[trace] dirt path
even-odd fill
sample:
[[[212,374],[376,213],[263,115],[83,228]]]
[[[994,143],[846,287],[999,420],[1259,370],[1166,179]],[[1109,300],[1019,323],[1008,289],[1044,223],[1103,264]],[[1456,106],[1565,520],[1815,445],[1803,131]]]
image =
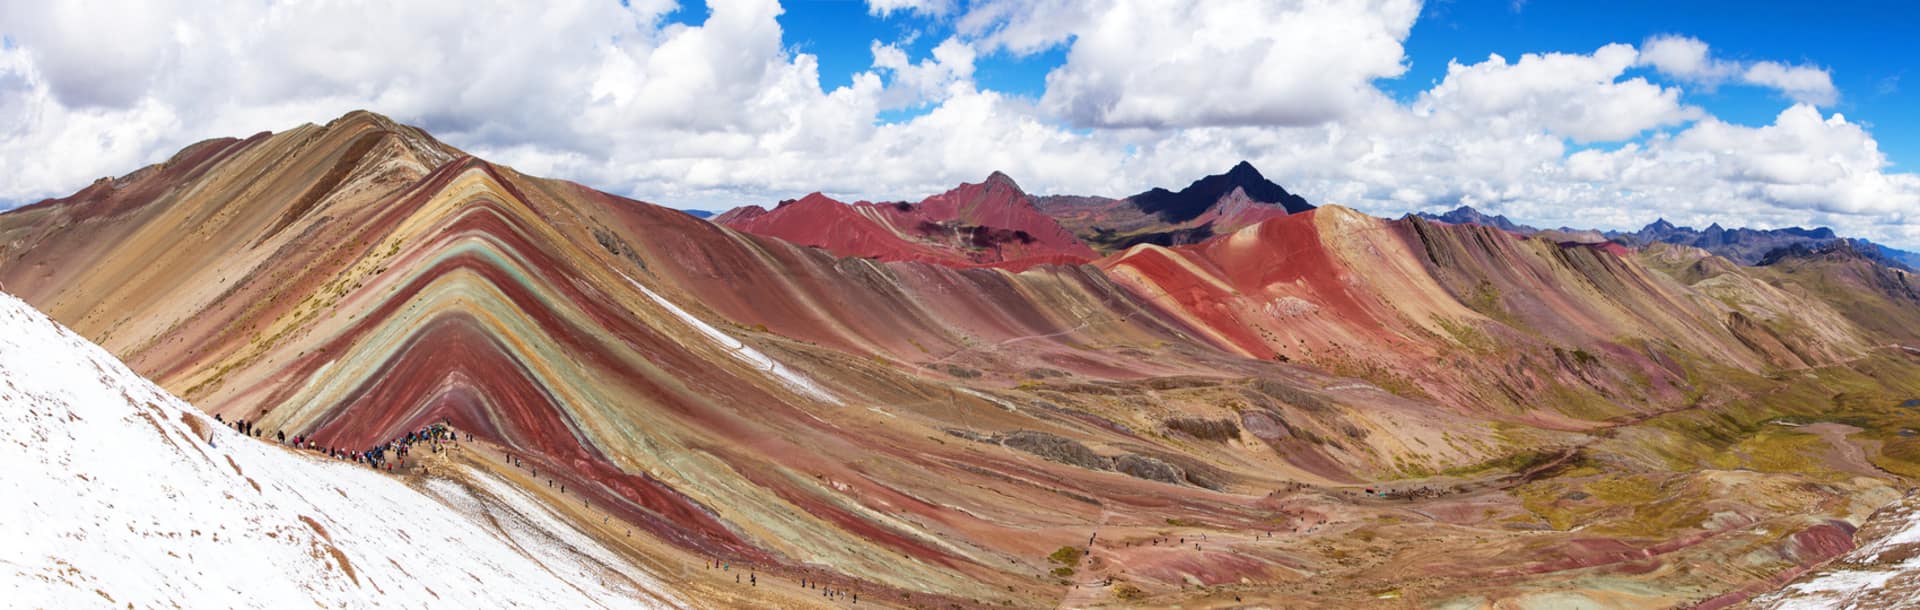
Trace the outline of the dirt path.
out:
[[[1848,436],[1862,431],[1861,428],[1833,422],[1822,422],[1800,426],[1799,430],[1818,435],[1835,448],[1835,452],[1825,456],[1826,465],[1839,471],[1872,477],[1883,477],[1888,475],[1870,462],[1860,446],[1848,440]]]

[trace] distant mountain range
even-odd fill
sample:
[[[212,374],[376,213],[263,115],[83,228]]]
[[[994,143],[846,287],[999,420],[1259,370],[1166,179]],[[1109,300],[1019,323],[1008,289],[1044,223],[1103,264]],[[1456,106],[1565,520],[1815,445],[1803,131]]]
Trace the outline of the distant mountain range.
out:
[[[1540,231],[1533,227],[1514,223],[1503,215],[1488,215],[1470,206],[1461,206],[1441,214],[1418,212],[1413,215],[1429,220],[1444,222],[1450,224],[1475,224],[1491,227],[1518,234],[1529,235]]]
[[[1920,254],[1888,247],[1864,239],[1839,237],[1832,229],[1791,227],[1776,229],[1725,228],[1716,223],[1703,230],[1674,225],[1664,219],[1658,219],[1639,230],[1631,232],[1609,231],[1598,234],[1601,238],[1632,247],[1644,247],[1658,242],[1699,248],[1746,266],[1765,265],[1771,260],[1794,254],[1783,250],[1796,247],[1800,253],[1819,251],[1832,244],[1843,242],[1856,254],[1887,264],[1909,269],[1920,266]],[[1514,222],[1502,215],[1489,215],[1469,206],[1462,206],[1441,214],[1415,213],[1422,218],[1454,224],[1477,224],[1523,235],[1532,235],[1546,231]],[[1562,228],[1554,231],[1571,233],[1574,229]]]
[[[782,201],[771,210],[756,206],[742,206],[713,217],[714,222],[730,228],[826,249],[837,254],[891,261],[911,260],[1021,269],[1040,263],[1083,263],[1097,256],[1142,244],[1165,246],[1194,244],[1271,219],[1314,209],[1303,197],[1290,193],[1243,160],[1225,173],[1203,177],[1177,192],[1158,187],[1123,199],[1081,196],[1030,197],[1009,176],[996,171],[980,183],[966,184],[919,202],[843,203],[816,192],[797,200]]]
[[[1143,244],[1168,247],[1195,244],[1272,219],[1315,209],[1313,204],[1268,179],[1244,160],[1223,173],[1204,177],[1177,191],[1157,187],[1125,198],[1069,195],[1030,196],[1002,172],[919,202],[844,203],[819,194],[781,202],[772,210],[748,205],[716,215],[701,211],[682,211],[734,229],[822,248],[843,256],[858,256],[890,261],[913,260],[1022,269],[1039,263],[1078,263]],[[1615,243],[1636,249],[1660,242],[1698,248],[1745,266],[1763,265],[1777,251],[1796,246],[1810,252],[1845,241],[1853,253],[1888,265],[1910,270],[1920,266],[1920,254],[1888,247],[1863,239],[1841,237],[1830,228],[1730,229],[1714,224],[1704,229],[1676,226],[1663,218],[1631,232],[1570,228],[1542,229],[1465,205],[1443,213],[1416,213],[1411,216],[1453,225],[1479,225],[1522,236],[1538,236],[1564,243]]]
[[[1610,232],[1606,235],[1614,241],[1637,247],[1657,242],[1696,247],[1745,265],[1764,265],[1776,258],[1775,253],[1785,249],[1796,248],[1807,251],[1815,251],[1842,241],[1861,255],[1884,263],[1909,269],[1920,264],[1920,254],[1891,248],[1863,239],[1839,237],[1830,227],[1811,228],[1791,227],[1776,229],[1724,228],[1716,223],[1703,230],[1675,226],[1662,218],[1635,232]]]

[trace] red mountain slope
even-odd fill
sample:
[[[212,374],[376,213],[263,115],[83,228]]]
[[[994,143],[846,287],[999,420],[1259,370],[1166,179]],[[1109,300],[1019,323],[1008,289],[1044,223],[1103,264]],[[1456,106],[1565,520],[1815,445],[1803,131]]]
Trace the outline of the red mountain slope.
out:
[[[735,209],[714,218],[714,222],[738,230],[825,249],[840,256],[855,256],[890,261],[921,261],[960,267],[989,266],[1019,270],[1038,264],[1080,264],[1094,257],[1093,251],[1033,205],[1029,197],[1009,178],[997,171],[983,182],[965,184],[916,204],[859,202],[847,205],[815,192],[797,201],[783,202],[771,211],[754,206]]]

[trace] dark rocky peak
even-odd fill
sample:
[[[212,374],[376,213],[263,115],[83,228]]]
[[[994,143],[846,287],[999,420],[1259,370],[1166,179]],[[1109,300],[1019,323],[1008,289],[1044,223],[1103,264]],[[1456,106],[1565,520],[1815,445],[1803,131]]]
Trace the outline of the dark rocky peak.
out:
[[[1257,202],[1284,207],[1288,213],[1298,213],[1313,209],[1313,205],[1300,196],[1287,192],[1283,187],[1268,180],[1248,162],[1242,161],[1224,174],[1211,175],[1197,180],[1176,193],[1159,187],[1128,198],[1143,212],[1158,215],[1164,222],[1179,223],[1198,217],[1224,197],[1240,188],[1249,199]]]
[[[1236,183],[1243,184],[1247,184],[1259,182],[1266,182],[1265,178],[1250,162],[1242,160],[1231,168],[1225,175],[1233,179]]]
[[[1475,224],[1499,229],[1507,232],[1529,234],[1537,232],[1535,228],[1515,223],[1503,215],[1489,215],[1470,206],[1463,205],[1442,214],[1416,213],[1418,217],[1453,224]]]
[[[1788,227],[1777,230],[1790,235],[1819,240],[1825,240],[1836,239],[1838,236],[1831,228],[1823,227],[1808,229],[1800,227]]]

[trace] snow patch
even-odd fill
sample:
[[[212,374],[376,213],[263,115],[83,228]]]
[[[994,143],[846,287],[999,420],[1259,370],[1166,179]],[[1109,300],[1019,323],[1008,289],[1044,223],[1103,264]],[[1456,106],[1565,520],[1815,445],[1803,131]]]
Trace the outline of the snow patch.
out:
[[[623,278],[659,305],[666,309],[684,322],[722,347],[732,356],[756,369],[769,374],[784,385],[798,393],[836,406],[844,404],[840,399],[815,383],[810,379],[755,349],[709,325],[622,272]]]
[[[450,482],[433,483],[430,496],[393,477],[241,436],[132,372],[115,358],[11,296],[0,295],[0,444],[0,583],[6,606],[31,607],[556,607],[560,608],[683,606],[653,580],[504,484],[482,477],[491,506]]]
[[[1756,608],[1806,610],[1821,609],[1878,607],[1914,607],[1920,604],[1920,586],[1916,586],[1916,578],[1920,576],[1920,516],[1920,504],[1910,497],[1869,521],[1889,520],[1898,530],[1866,543],[1829,563],[1825,568],[1811,573],[1777,591],[1755,598],[1749,606]]]

